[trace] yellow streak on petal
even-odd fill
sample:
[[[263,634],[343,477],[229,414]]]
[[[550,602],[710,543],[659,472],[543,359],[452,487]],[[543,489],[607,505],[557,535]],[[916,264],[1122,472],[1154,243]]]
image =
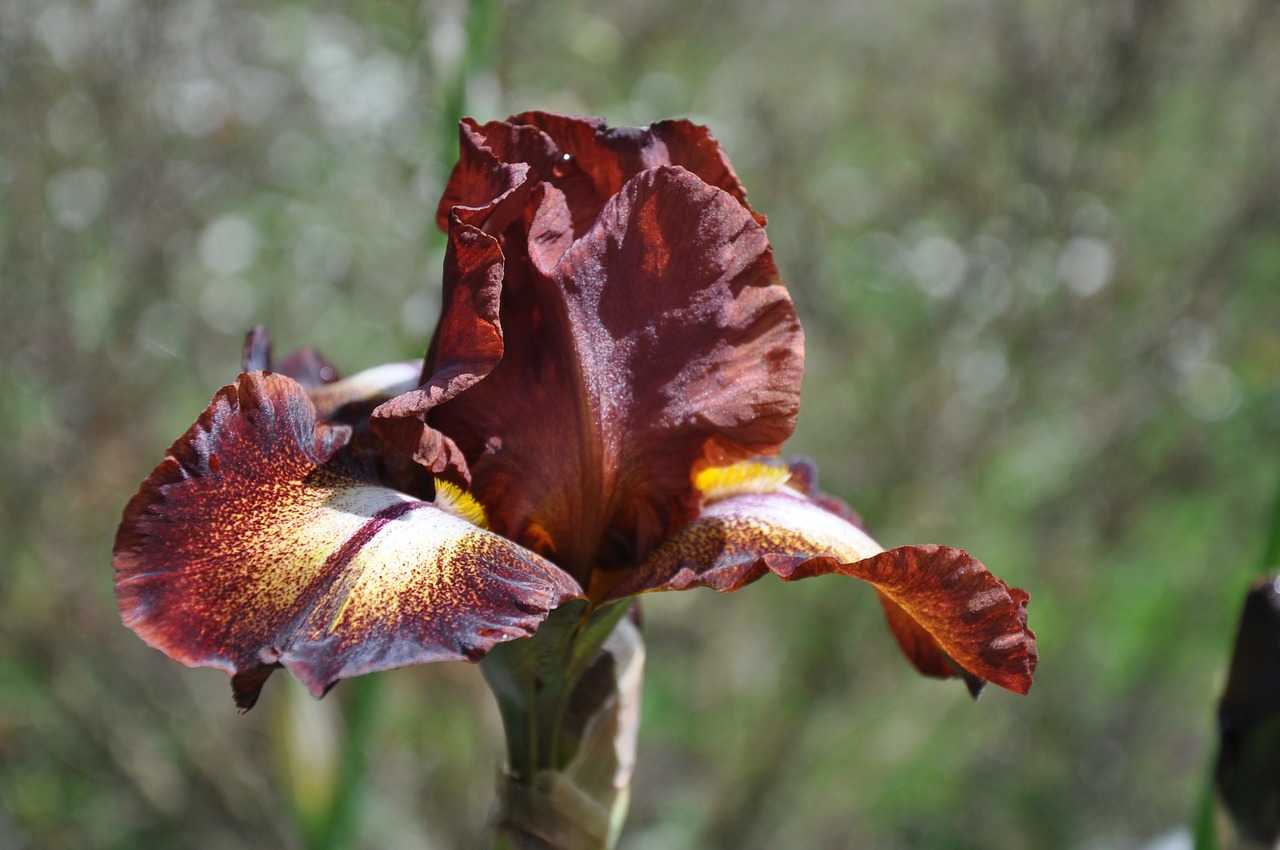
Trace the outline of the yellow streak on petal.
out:
[[[727,466],[706,468],[695,476],[695,486],[703,492],[704,502],[708,504],[733,496],[754,493],[771,493],[782,489],[790,479],[791,473],[787,468],[754,461],[744,461]]]
[[[435,503],[441,509],[478,527],[488,529],[487,520],[483,506],[471,495],[457,486],[443,480],[435,479],[436,492]]]
[[[461,572],[469,568],[468,550],[480,535],[468,521],[444,512],[422,510],[409,513],[392,521],[365,544],[353,560],[350,569],[355,577],[342,604],[326,630],[331,634],[338,625],[356,633],[369,628],[380,620],[408,620],[416,617],[437,616],[450,609],[464,610],[475,602],[474,591],[463,587]]]

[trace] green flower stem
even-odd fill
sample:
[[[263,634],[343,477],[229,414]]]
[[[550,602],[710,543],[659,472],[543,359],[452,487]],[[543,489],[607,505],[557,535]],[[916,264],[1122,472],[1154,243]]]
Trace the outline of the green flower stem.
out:
[[[572,603],[555,611],[534,637],[495,648],[481,665],[498,702],[507,734],[508,765],[499,778],[492,820],[496,848],[515,850],[606,850],[615,846],[629,802],[630,777],[634,763],[644,651],[639,629],[624,615],[630,606],[625,604],[588,612],[584,603]]]

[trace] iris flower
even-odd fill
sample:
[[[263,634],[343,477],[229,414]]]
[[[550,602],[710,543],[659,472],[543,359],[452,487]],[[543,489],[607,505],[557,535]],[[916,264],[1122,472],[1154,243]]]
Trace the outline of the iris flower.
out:
[[[706,129],[680,120],[638,129],[610,129],[597,120],[533,113],[483,125],[463,121],[460,157],[437,211],[447,237],[440,320],[423,362],[392,364],[340,379],[332,366],[308,350],[273,364],[265,332],[250,334],[241,376],[220,391],[128,503],[115,545],[115,581],[122,618],[143,640],[183,664],[225,669],[241,710],[251,708],[270,672],[284,666],[318,698],[342,678],[442,659],[478,661],[496,647],[534,635],[555,610],[571,612],[561,633],[583,636],[618,622],[636,595],[704,586],[731,592],[772,573],[787,581],[822,575],[848,575],[875,587],[894,637],[919,672],[1028,691],[1037,657],[1023,590],[1011,588],[963,551],[929,544],[882,550],[843,503],[818,491],[812,466],[777,459],[797,420],[803,362],[802,328],[774,261],[764,226],[721,148]]]

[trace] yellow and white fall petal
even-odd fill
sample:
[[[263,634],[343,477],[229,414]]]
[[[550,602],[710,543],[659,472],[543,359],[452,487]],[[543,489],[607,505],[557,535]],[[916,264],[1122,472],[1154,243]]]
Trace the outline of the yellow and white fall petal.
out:
[[[482,528],[483,510],[461,491],[442,486],[435,501],[417,500],[346,471],[332,459],[349,437],[349,428],[316,423],[314,408],[303,387],[285,376],[252,371],[218,392],[202,416],[175,444],[128,505],[116,540],[114,561],[118,601],[124,622],[147,642],[185,665],[219,667],[232,675],[238,704],[247,709],[272,668],[286,666],[318,697],[338,680],[379,670],[438,660],[479,660],[495,643],[531,635],[552,608],[582,591],[566,573],[535,554]]]
[[[747,463],[700,472],[696,483],[708,499],[700,516],[665,542],[609,592],[610,599],[640,593],[705,586],[725,592],[734,591],[772,572],[787,581],[822,575],[845,575],[873,584],[879,595],[891,630],[913,665],[927,675],[976,677],[1023,694],[1029,690],[1037,657],[1033,633],[1026,627],[1026,592],[1007,585],[965,552],[940,546],[904,546],[886,552],[866,533],[813,498],[787,486],[775,465]]]

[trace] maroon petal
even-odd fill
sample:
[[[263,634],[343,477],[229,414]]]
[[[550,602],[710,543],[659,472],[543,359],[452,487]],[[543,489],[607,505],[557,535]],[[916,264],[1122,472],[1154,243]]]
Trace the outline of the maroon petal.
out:
[[[353,475],[332,461],[350,433],[346,427],[320,424],[302,386],[272,373],[248,373],[219,392],[199,420],[176,442],[127,507],[116,540],[114,561],[118,601],[124,622],[149,644],[188,666],[215,666],[232,674],[239,704],[248,709],[271,668],[285,665],[318,697],[339,679],[410,664],[453,659],[478,660],[496,643],[530,635],[553,607],[582,592],[573,580],[552,564],[467,520],[480,518],[479,508],[465,495],[442,490],[435,503],[417,500]]]
[[[459,161],[455,166],[437,209],[437,223],[441,230],[449,232],[451,220],[456,216],[463,223],[487,229],[490,233],[499,234],[514,217],[504,210],[521,207],[532,177],[530,160],[549,165],[554,154],[546,137],[529,128],[524,131],[527,139],[517,141],[511,137],[516,131],[512,129],[497,136],[485,131],[499,125],[489,124],[482,128],[473,119],[465,118],[460,125]],[[494,222],[489,219],[495,211],[503,211]],[[511,155],[519,150],[523,155]]]
[[[534,186],[542,182],[553,185],[567,196],[574,235],[584,234],[604,206],[632,177],[645,170],[664,165],[678,165],[692,172],[709,184],[725,190],[750,211],[745,192],[722,148],[707,128],[682,120],[658,122],[646,128],[610,128],[600,119],[528,111],[503,121],[480,125],[468,118],[461,126],[460,160],[444,192],[437,216],[441,229],[446,229],[453,208],[481,208],[515,185],[512,169],[523,166],[518,178]],[[505,224],[487,224],[485,230],[498,236]],[[752,212],[758,223],[764,225],[764,217]],[[464,216],[463,220],[476,225],[479,221]]]
[[[609,599],[647,592],[704,586],[727,592],[736,590],[771,572],[788,581],[828,574],[851,576],[872,584],[880,595],[892,631],[911,662],[924,674],[946,677],[968,673],[1019,693],[1029,691],[1037,658],[1033,634],[1026,626],[1026,592],[1011,588],[963,551],[937,546],[908,546],[885,552],[861,530],[788,487],[766,492],[740,492],[710,504],[700,517],[664,543],[638,569],[627,574],[609,594]]]
[[[620,191],[623,185],[641,171],[665,165],[677,165],[695,174],[705,182],[729,193],[754,215],[758,223],[765,224],[764,218],[750,209],[745,191],[722,148],[707,128],[684,120],[667,120],[642,128],[625,127],[609,128],[602,119],[574,117],[541,112],[526,112],[509,118],[505,126],[536,127],[552,142],[553,150],[549,171],[539,163],[533,163],[535,178],[551,183],[573,198],[577,189],[590,185],[595,196],[601,199],[587,219],[589,204],[570,203],[570,208],[584,207],[582,217],[589,222],[603,205],[603,201]],[[507,156],[517,158],[522,151],[512,150]],[[576,197],[587,200],[585,193]]]
[[[471,481],[467,461],[453,439],[426,423],[427,412],[465,391],[489,374],[504,356],[503,329],[499,319],[505,261],[496,240],[479,229],[462,223],[455,215],[445,258],[445,285],[442,314],[426,360],[433,369],[421,386],[386,402],[373,412],[373,426],[386,440],[435,473],[465,485]]]
[[[802,333],[787,292],[779,279],[764,230],[739,202],[682,168],[662,167],[641,173],[608,202],[590,232],[564,250],[564,194],[546,185],[530,226],[528,262],[506,264],[501,299],[502,355],[486,378],[442,405],[422,395],[385,405],[378,416],[420,417],[429,409],[431,427],[451,437],[467,458],[475,496],[490,509],[494,530],[548,555],[582,580],[593,567],[634,563],[659,537],[693,517],[697,504],[689,472],[710,451],[722,460],[775,453],[794,427],[802,365]],[[427,440],[409,448],[427,457],[439,456],[436,447]],[[446,320],[438,333],[453,333]]]

